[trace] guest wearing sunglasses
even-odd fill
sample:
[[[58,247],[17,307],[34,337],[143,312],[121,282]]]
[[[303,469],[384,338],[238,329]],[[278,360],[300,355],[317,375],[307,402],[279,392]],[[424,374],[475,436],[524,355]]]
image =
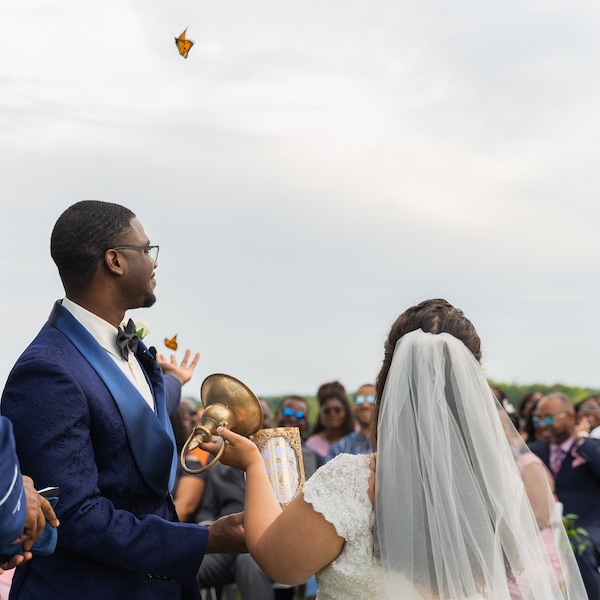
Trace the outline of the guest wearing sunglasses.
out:
[[[317,398],[320,408],[318,417],[312,431],[312,435],[307,440],[306,445],[317,454],[317,465],[320,466],[324,463],[332,444],[336,442],[346,435],[354,431],[355,424],[345,388],[338,380],[321,385],[317,392]]]
[[[345,436],[340,440],[332,445],[326,458],[326,462],[338,455],[343,453],[348,454],[371,454],[373,450],[371,439],[371,428],[373,421],[375,411],[376,393],[375,386],[371,384],[365,384],[358,389],[354,397],[354,415],[358,425],[357,430]]]
[[[304,436],[308,429],[308,414],[309,408],[307,400],[300,396],[292,395],[284,398],[281,402],[277,412],[277,427],[298,427],[300,431],[303,461],[305,474],[305,479],[307,479],[316,471],[317,465],[317,460],[314,451],[307,447],[304,441]]]
[[[600,438],[600,396],[596,395],[592,395],[585,398],[575,406],[576,422],[579,422],[580,419],[585,416],[589,421],[591,429],[590,433],[590,437],[595,438]]]
[[[597,500],[600,496],[600,440],[590,438],[591,423],[587,416],[582,416],[576,423],[574,407],[569,397],[561,393],[553,392],[541,398],[535,408],[532,419],[538,435],[538,440],[530,444],[531,451],[539,456],[555,477],[555,494],[564,507],[563,513],[577,515],[576,527],[585,529],[589,536],[582,552],[576,552],[575,557],[579,566],[585,587],[589,598],[595,600],[600,599],[600,504]]]

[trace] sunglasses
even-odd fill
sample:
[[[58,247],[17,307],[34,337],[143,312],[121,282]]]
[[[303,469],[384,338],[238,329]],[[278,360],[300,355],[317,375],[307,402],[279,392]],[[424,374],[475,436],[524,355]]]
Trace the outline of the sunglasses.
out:
[[[323,407],[321,410],[321,413],[326,414],[334,413],[338,414],[346,411],[345,410],[345,409],[341,407],[337,406],[331,406],[327,407]]]
[[[547,416],[542,419],[538,417],[533,417],[532,422],[535,427],[538,427],[543,424],[546,426],[552,426],[556,420],[563,418],[569,414],[567,413],[562,413],[555,416]]]
[[[284,417],[294,417],[299,421],[300,421],[306,418],[306,416],[304,412],[300,411],[295,411],[292,409],[288,407],[284,408],[283,408],[281,412]]]
[[[366,402],[371,405],[375,404],[376,400],[376,396],[374,395],[356,395],[355,398],[355,404],[362,404]]]

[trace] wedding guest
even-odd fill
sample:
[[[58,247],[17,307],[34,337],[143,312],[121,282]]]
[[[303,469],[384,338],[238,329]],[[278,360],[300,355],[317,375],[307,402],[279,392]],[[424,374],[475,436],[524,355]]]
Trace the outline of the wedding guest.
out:
[[[181,522],[194,522],[193,518],[201,503],[205,487],[205,473],[191,473],[185,470],[178,459],[173,499],[178,517]],[[182,399],[177,410],[170,418],[173,428],[177,452],[179,458],[185,445],[195,426],[196,418],[196,406],[190,399]],[[208,453],[198,448],[185,454],[185,463],[190,470],[197,471],[207,464],[209,457]]]
[[[228,442],[221,460],[246,471],[246,499],[244,523],[249,551],[268,575],[286,583],[299,582],[316,571],[320,600],[377,598],[477,600],[509,597],[509,584],[516,582],[524,600],[585,600],[586,593],[564,530],[558,525],[553,543],[564,552],[558,577],[554,571],[512,452],[529,452],[515,430],[512,438],[519,447],[509,445],[496,403],[480,364],[481,348],[478,333],[462,313],[444,300],[428,300],[403,312],[393,325],[385,345],[384,360],[377,380],[376,455],[339,455],[317,471],[294,500],[282,512],[274,494],[258,450],[252,442],[226,429],[217,432]],[[550,515],[555,499],[544,475],[536,480]],[[203,446],[214,454],[221,444],[211,441]],[[532,463],[528,468],[544,472],[540,463]]]
[[[272,581],[260,568],[251,555],[236,553],[221,553],[205,556],[197,574],[198,583],[201,589],[216,588],[220,594],[222,586],[235,583],[243,600],[276,600]],[[223,516],[235,513],[240,513],[244,510],[245,480],[243,472],[218,463],[205,473],[206,487],[201,504],[195,516],[196,522],[208,524]],[[262,429],[273,418],[271,414],[263,412]]]
[[[365,384],[360,387],[354,396],[354,415],[359,427],[356,431],[348,434],[332,445],[325,462],[327,462],[336,456],[343,453],[350,454],[371,454],[373,450],[371,439],[372,435],[371,429],[375,412],[376,393],[375,386],[371,384]]]
[[[503,390],[497,386],[490,386],[492,392],[498,401],[501,405],[505,412],[509,417],[515,429],[519,430],[520,425],[520,421],[516,411],[513,405],[510,401],[506,396]]]
[[[47,322],[11,370],[1,401],[1,412],[12,420],[20,466],[40,486],[60,486],[60,499],[55,509],[62,523],[57,548],[52,556],[34,558],[14,573],[11,599],[58,598],[66,600],[121,598],[200,598],[195,576],[206,551],[245,551],[240,515],[225,518],[208,528],[193,524],[179,523],[171,497],[177,464],[172,429],[166,412],[170,398],[178,404],[182,386],[191,376],[199,359],[187,352],[180,364],[176,360],[159,366],[152,352],[138,339],[132,319],[123,326],[126,311],[154,305],[158,246],[151,243],[139,219],[128,208],[112,203],[85,200],[69,207],[58,219],[51,234],[50,250],[65,290],[65,297],[55,303]]]
[[[317,454],[317,466],[322,466],[330,450],[331,444],[339,440],[344,436],[354,431],[355,423],[350,407],[346,391],[343,385],[338,380],[321,385],[317,392],[317,398],[319,405],[319,414],[311,435],[307,438],[306,445]]]
[[[600,563],[598,558],[600,549],[600,504],[597,500],[600,496],[600,440],[590,438],[591,423],[587,416],[582,416],[576,424],[574,407],[569,397],[562,393],[551,392],[540,399],[535,408],[533,422],[538,432],[538,440],[530,444],[530,450],[539,456],[554,476],[556,496],[563,505],[565,514],[576,515],[576,526],[584,529],[589,536],[581,551],[575,554],[589,598],[596,600],[600,599]]]
[[[296,395],[291,395],[282,399],[277,411],[277,427],[298,427],[300,431],[303,461],[306,480],[316,471],[317,465],[317,461],[315,453],[306,444],[304,440],[304,436],[308,428],[308,420],[309,406],[307,401],[304,397]]]
[[[263,411],[263,421],[262,428],[273,428],[275,423],[275,418],[272,411],[270,406],[266,400],[262,398],[258,398],[260,403]]]
[[[582,417],[586,416],[591,426],[590,437],[597,439],[600,439],[600,396],[596,395],[590,395],[575,405],[576,421],[579,421]]]
[[[537,403],[543,395],[543,393],[539,391],[532,391],[525,394],[521,399],[518,405],[518,413],[520,420],[520,431],[523,438],[526,442],[531,442],[535,440],[535,428],[532,422],[533,411]]]

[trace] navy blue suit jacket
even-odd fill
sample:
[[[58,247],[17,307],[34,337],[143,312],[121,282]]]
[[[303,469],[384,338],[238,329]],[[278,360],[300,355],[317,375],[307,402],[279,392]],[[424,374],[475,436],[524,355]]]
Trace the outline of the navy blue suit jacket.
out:
[[[172,379],[166,389],[162,372],[144,345],[140,344],[137,356],[151,386],[157,406],[156,415],[107,354],[61,304],[57,303],[44,327],[18,360],[10,374],[2,398],[1,410],[13,423],[21,468],[32,477],[37,488],[57,484],[60,498],[55,510],[60,521],[58,547],[52,556],[34,558],[15,572],[10,598],[29,599],[136,599],[199,598],[195,577],[204,554],[208,536],[207,529],[198,525],[179,523],[169,491],[169,472],[174,455],[172,442],[167,430],[166,393],[180,393],[179,383]]]
[[[583,527],[600,527],[600,440],[589,438],[580,445],[576,451],[587,462],[573,466],[576,459],[573,450],[566,455],[555,478],[555,490],[558,498],[564,507],[564,514],[572,513],[579,516],[577,524]],[[530,444],[530,450],[540,457],[549,469],[550,446],[546,442],[536,441]]]

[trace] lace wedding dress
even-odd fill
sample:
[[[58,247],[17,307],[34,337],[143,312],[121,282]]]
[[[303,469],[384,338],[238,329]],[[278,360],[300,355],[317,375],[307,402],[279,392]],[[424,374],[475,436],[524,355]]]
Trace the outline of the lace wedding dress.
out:
[[[374,510],[368,495],[369,479],[372,473],[370,465],[371,455],[353,455],[341,454],[330,461],[318,470],[305,484],[303,488],[304,499],[329,522],[333,524],[338,535],[346,540],[341,552],[333,562],[316,574],[319,600],[354,600],[383,597],[383,570],[373,554],[373,534]]]
[[[373,529],[374,511],[368,494],[372,455],[351,455],[343,454],[336,457],[318,470],[303,486],[304,499],[329,522],[333,524],[338,535],[346,540],[341,552],[335,560],[316,574],[318,586],[318,600],[348,600],[383,599],[387,597],[384,582],[385,575],[381,565],[374,555]],[[395,573],[392,586],[394,599],[409,600],[425,600],[407,578]]]

